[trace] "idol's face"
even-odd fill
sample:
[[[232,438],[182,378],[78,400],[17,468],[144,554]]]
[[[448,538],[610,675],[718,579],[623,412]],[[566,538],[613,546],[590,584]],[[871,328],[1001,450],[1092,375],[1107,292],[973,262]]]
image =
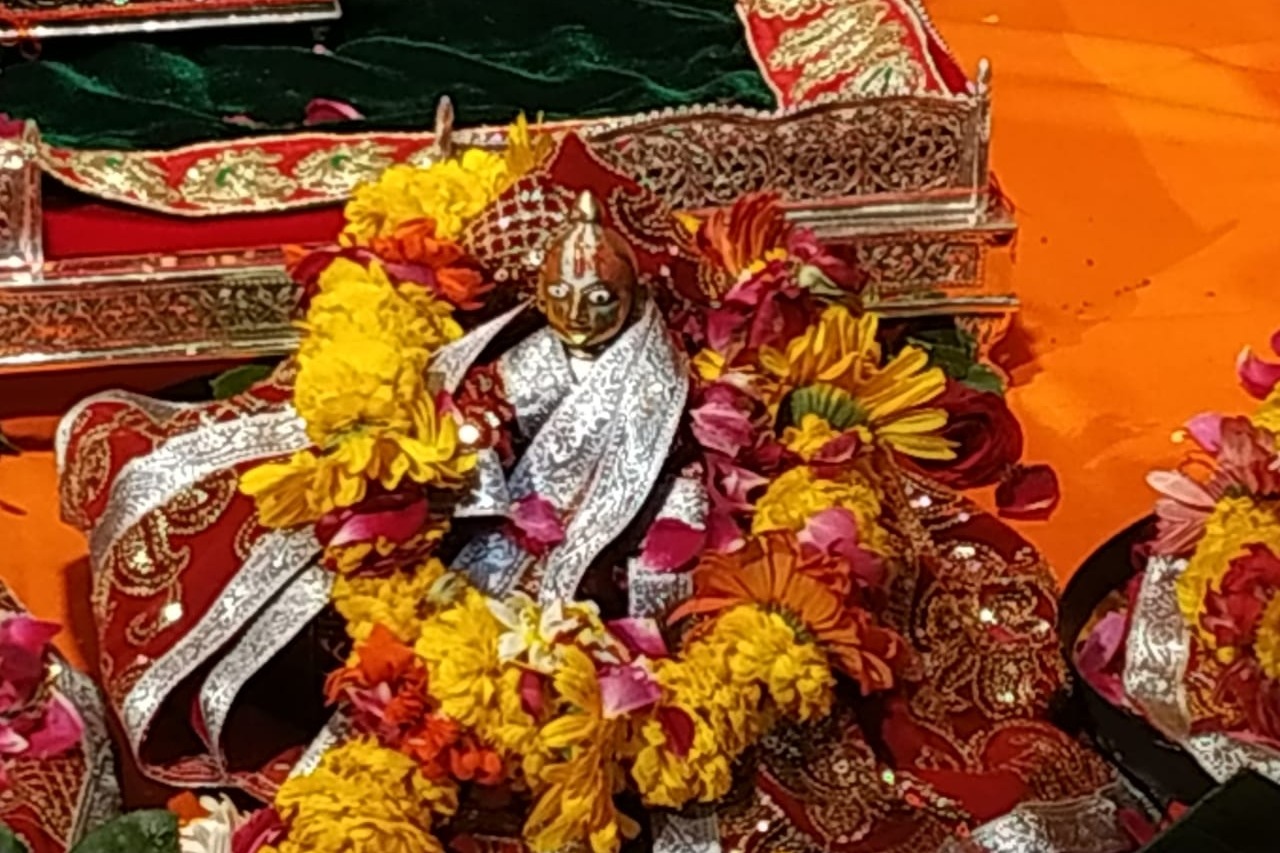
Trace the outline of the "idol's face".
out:
[[[589,349],[609,343],[624,329],[631,315],[634,303],[634,281],[628,277],[612,282],[589,272],[581,276],[544,276],[538,287],[539,304],[554,332],[569,346],[580,349]]]

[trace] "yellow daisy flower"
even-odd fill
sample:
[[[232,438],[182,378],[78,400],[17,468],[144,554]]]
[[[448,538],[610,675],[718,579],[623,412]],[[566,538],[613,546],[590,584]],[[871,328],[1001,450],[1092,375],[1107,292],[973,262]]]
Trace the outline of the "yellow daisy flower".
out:
[[[887,364],[881,365],[882,351],[876,339],[879,318],[871,312],[855,318],[844,305],[832,305],[825,310],[817,323],[791,342],[784,353],[766,347],[761,353],[762,367],[779,378],[785,387],[796,389],[791,398],[792,418],[801,422],[806,412],[821,415],[838,431],[856,428],[868,437],[907,455],[932,459],[949,459],[955,457],[951,444],[937,433],[946,423],[945,410],[922,407],[945,391],[946,379],[940,368],[928,368],[928,355],[916,347],[906,346]]]

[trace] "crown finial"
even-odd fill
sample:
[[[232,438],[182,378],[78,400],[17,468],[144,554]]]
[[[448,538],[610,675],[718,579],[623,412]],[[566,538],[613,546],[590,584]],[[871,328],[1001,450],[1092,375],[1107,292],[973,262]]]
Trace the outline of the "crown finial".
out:
[[[576,201],[572,221],[576,223],[589,224],[598,224],[600,220],[600,211],[598,202],[594,194],[588,190],[579,193]]]
[[[436,111],[434,131],[436,152],[440,159],[446,159],[453,155],[453,135],[455,114],[452,100],[445,94],[439,99]]]

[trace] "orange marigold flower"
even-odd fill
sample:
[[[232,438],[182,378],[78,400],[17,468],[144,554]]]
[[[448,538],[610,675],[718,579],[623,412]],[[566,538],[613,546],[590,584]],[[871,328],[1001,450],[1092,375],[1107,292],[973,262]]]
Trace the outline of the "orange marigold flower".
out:
[[[406,676],[416,664],[421,665],[412,649],[400,641],[388,627],[380,623],[374,626],[367,640],[357,646],[351,660],[343,667],[331,673],[326,683],[326,693],[330,702],[337,701],[347,688],[366,689],[393,682]]]
[[[166,805],[168,810],[176,816],[181,824],[184,825],[210,816],[210,811],[201,804],[198,797],[192,792],[184,791],[168,800]]]
[[[734,553],[707,553],[693,574],[694,595],[671,614],[672,622],[691,615],[719,613],[746,603],[781,612],[795,627],[811,637],[829,656],[835,665],[860,684],[866,693],[890,688],[907,661],[908,648],[898,633],[873,623],[870,613],[818,579],[822,574],[840,571],[831,558],[803,556],[796,536],[787,530],[754,535],[744,548]]]
[[[427,288],[435,295],[464,310],[478,308],[482,304],[479,297],[492,289],[493,285],[486,282],[478,266],[456,242],[437,237],[435,223],[430,219],[418,219],[401,224],[389,236],[370,238],[368,245],[370,251],[380,259],[402,286],[417,284]]]

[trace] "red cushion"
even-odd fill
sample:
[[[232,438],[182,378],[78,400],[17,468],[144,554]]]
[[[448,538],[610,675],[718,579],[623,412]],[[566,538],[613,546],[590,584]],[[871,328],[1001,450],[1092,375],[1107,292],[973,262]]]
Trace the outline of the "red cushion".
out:
[[[93,257],[180,253],[189,251],[264,248],[277,249],[285,243],[331,242],[343,227],[342,205],[275,213],[192,218],[161,214],[115,204],[91,201],[86,196],[70,196],[46,198],[43,215],[45,257],[50,260]]]

